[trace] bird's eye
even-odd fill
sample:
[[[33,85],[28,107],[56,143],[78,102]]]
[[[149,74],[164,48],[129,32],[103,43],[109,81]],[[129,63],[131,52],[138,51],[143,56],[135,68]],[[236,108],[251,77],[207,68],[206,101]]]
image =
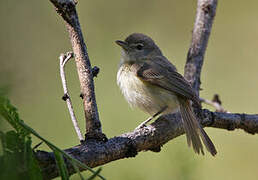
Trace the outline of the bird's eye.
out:
[[[143,45],[141,44],[139,44],[135,47],[139,50],[142,50],[143,49]]]

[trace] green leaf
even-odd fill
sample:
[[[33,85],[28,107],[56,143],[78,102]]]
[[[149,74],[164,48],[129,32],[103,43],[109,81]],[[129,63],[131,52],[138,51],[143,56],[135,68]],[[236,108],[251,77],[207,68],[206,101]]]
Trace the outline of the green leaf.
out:
[[[17,132],[19,135],[24,137],[28,135],[29,135],[29,131],[26,130],[20,126],[19,127],[19,122],[23,122],[19,117],[18,113],[16,108],[10,104],[10,102],[7,98],[0,96],[0,114],[4,119],[8,121]]]
[[[5,134],[2,132],[0,133],[3,150],[3,156],[0,156],[0,170],[7,172],[17,172],[18,176],[16,177],[23,179],[42,179],[41,173],[36,160],[35,160],[31,146],[31,139],[30,134],[32,134],[47,144],[53,151],[55,155],[56,160],[62,179],[69,179],[69,174],[65,164],[63,158],[64,157],[71,162],[74,168],[81,178],[82,180],[83,178],[78,167],[88,170],[94,174],[89,178],[94,179],[97,175],[100,179],[104,180],[106,179],[99,174],[100,170],[96,171],[77,160],[41,136],[33,129],[27,125],[20,119],[16,108],[10,104],[10,101],[0,95],[0,118],[1,116],[17,131],[10,131]],[[0,179],[16,179],[14,178],[2,178],[1,173],[0,174]],[[7,166],[2,164],[8,164],[10,162]],[[12,164],[14,161],[14,165]],[[11,174],[14,175],[15,173]]]
[[[79,176],[81,180],[85,180],[84,179],[78,167],[75,162],[72,161],[71,163],[73,167]]]
[[[34,180],[38,180],[43,179],[41,171],[38,165],[38,163],[34,157],[33,151],[31,145],[32,143],[31,138],[28,138],[25,145],[24,158],[24,159],[27,164],[28,171],[29,177],[29,179]]]
[[[97,176],[98,176],[102,169],[100,167],[94,174],[87,179],[88,180],[92,180]]]
[[[0,168],[2,172],[0,174],[0,179],[21,179],[38,180],[42,179],[42,176],[36,160],[34,158],[33,153],[31,147],[31,141],[30,137],[21,137],[17,132],[13,131],[9,131],[5,133],[1,132],[0,135],[3,153],[0,157]]]
[[[62,153],[58,152],[60,151],[55,150],[54,152],[55,158],[59,171],[60,177],[61,175],[62,180],[69,180],[69,174],[65,163],[63,157]]]
[[[0,157],[0,167],[1,171],[0,175],[0,179],[21,179],[38,180],[42,179],[41,171],[34,157],[33,152],[31,148],[31,141],[30,132],[20,126],[18,122],[23,122],[19,117],[16,108],[11,105],[9,101],[5,98],[0,96],[0,115],[11,124],[16,131],[0,132],[0,137],[2,149],[2,153]]]

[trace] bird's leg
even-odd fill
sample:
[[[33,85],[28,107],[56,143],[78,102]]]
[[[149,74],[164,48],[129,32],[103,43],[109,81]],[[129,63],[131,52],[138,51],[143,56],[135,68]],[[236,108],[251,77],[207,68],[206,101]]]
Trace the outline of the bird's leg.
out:
[[[159,115],[167,109],[167,106],[164,107],[159,111],[152,116],[150,117],[139,125],[139,126],[136,127],[136,129],[139,129],[145,127],[147,123],[151,121],[151,120]]]

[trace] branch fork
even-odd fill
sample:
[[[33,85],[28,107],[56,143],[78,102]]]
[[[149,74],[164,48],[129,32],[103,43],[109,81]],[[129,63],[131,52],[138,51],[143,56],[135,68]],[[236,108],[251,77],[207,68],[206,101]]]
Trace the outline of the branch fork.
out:
[[[80,83],[80,86],[83,102],[84,111],[86,123],[86,139],[88,138],[92,139],[95,135],[97,140],[103,140],[105,136],[102,132],[101,125],[99,118],[95,94],[95,90],[94,86],[93,77],[97,76],[99,69],[96,67],[92,69],[87,50],[86,43],[85,45],[80,25],[78,16],[75,7],[77,3],[73,0],[50,0],[53,4],[55,6],[56,10],[60,16],[64,19],[69,35],[72,46],[72,48],[74,55],[77,68],[78,75]],[[103,138],[98,138],[102,136]]]

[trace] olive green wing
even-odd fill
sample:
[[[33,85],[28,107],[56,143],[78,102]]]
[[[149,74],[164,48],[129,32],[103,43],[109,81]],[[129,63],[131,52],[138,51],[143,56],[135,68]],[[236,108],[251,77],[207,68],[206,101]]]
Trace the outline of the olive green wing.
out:
[[[175,68],[166,58],[162,56],[158,56],[150,60],[147,60],[143,63],[135,66],[139,66],[135,69],[137,69],[136,73],[139,78],[143,81],[147,82],[165,89],[174,93],[175,93],[183,98],[189,99],[196,103],[200,105],[198,96],[197,96],[195,92],[189,83],[185,80],[183,76],[177,72]]]

